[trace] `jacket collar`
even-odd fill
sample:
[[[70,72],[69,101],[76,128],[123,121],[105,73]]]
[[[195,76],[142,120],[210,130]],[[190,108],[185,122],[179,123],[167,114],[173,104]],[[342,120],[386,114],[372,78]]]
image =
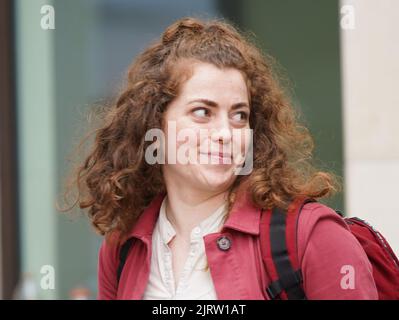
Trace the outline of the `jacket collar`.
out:
[[[159,215],[159,211],[163,200],[166,194],[167,193],[163,192],[157,195],[151,202],[148,207],[144,209],[144,210],[133,227],[130,233],[130,237],[142,238],[147,236],[151,236]]]
[[[246,188],[242,188],[236,193],[236,198],[234,202],[228,217],[224,225],[223,229],[229,228],[246,233],[254,235],[259,235],[261,213],[261,209],[257,207],[252,203],[250,194],[247,192]]]
[[[261,212],[259,208],[255,207],[250,199],[250,195],[246,190],[246,188],[239,188],[234,202],[229,215],[223,227],[222,231],[228,228],[254,235],[259,235],[259,227]],[[143,212],[133,227],[130,233],[130,237],[142,238],[151,236],[158,218],[161,205],[166,193],[162,192],[157,195]]]

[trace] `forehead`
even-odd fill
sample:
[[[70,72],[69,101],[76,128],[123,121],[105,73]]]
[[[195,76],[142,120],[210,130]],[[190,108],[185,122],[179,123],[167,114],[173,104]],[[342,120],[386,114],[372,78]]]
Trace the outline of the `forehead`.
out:
[[[213,64],[198,62],[190,66],[190,75],[188,79],[181,84],[179,95],[184,99],[201,98],[205,98],[217,100],[227,100],[244,102],[248,101],[248,92],[245,78],[241,72],[237,69],[231,68],[219,68]]]

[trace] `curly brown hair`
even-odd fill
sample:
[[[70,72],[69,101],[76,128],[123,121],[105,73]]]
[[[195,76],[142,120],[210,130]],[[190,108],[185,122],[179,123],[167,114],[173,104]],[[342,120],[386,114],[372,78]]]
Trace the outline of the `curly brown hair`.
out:
[[[238,176],[229,192],[229,209],[233,203],[237,189],[245,180],[245,187],[257,207],[267,209],[275,206],[286,208],[294,197],[305,196],[317,199],[331,195],[340,189],[337,177],[333,173],[317,170],[312,163],[313,140],[307,128],[299,123],[300,114],[291,104],[276,75],[274,59],[261,52],[247,34],[240,32],[237,28],[221,19],[206,21],[190,17],[178,20],[167,28],[159,39],[138,56],[128,70],[127,81],[115,104],[108,108],[102,124],[95,131],[95,142],[83,164],[78,166],[67,189],[66,195],[72,186],[77,186],[78,194],[73,204],[63,211],[68,211],[78,203],[81,209],[88,209],[88,216],[98,233],[108,236],[116,232],[121,236],[126,235],[139,216],[157,194],[166,191],[159,164],[151,165],[145,161],[145,150],[151,142],[144,140],[145,134],[150,128],[161,128],[163,114],[169,104],[179,93],[179,87],[186,78],[177,66],[180,62],[193,60],[212,64],[220,68],[234,67],[244,74],[249,91],[251,112],[249,121],[253,134],[253,170],[249,176]]]

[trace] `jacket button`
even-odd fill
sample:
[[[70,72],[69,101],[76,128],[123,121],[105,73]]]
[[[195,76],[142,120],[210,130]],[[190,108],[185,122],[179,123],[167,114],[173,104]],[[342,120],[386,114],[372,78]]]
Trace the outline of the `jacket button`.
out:
[[[228,237],[224,236],[222,236],[217,239],[217,244],[220,250],[226,251],[230,249],[231,245],[231,241]]]

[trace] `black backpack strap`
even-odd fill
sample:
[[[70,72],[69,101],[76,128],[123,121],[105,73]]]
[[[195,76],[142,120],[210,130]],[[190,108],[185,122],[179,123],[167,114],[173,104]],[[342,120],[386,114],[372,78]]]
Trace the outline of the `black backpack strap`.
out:
[[[286,213],[278,208],[274,208],[273,211],[270,224],[270,232],[271,250],[272,256],[279,279],[270,284],[267,290],[272,297],[274,295],[278,292],[285,291],[289,300],[304,300],[306,297],[301,285],[302,279],[301,270],[295,270],[289,258],[286,240]]]
[[[117,282],[119,285],[119,282],[123,268],[125,264],[127,256],[131,247],[133,240],[133,238],[129,238],[121,247],[119,255],[119,263],[117,271]]]
[[[286,294],[286,298],[290,300],[307,300],[302,284],[303,281],[300,266],[294,266],[289,256],[289,250],[293,250],[295,246],[291,243],[287,245],[287,232],[295,232],[295,236],[290,238],[297,241],[297,228],[299,216],[303,206],[309,202],[313,202],[316,200],[310,199],[306,199],[301,203],[300,203],[295,214],[296,214],[295,229],[290,225],[289,231],[287,231],[287,212],[278,208],[273,208],[270,219],[269,231],[270,247],[271,256],[278,279],[272,282],[266,289],[267,292],[272,299],[274,299],[281,295],[282,291]],[[291,219],[290,224],[294,223]]]

